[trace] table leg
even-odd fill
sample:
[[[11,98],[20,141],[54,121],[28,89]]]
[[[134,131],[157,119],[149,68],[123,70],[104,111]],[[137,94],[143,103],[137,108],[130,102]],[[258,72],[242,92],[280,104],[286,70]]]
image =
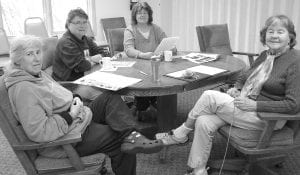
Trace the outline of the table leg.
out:
[[[157,121],[159,129],[159,132],[163,132],[168,131],[175,128],[176,127],[177,115],[177,94],[174,94],[172,95],[158,96],[157,105],[158,110],[158,114]]]
[[[177,95],[175,94],[173,95],[159,96],[158,99],[157,103],[158,105],[158,115],[157,120],[159,131],[160,132],[165,132],[175,128],[176,127],[177,115]],[[161,163],[165,163],[168,149],[168,147],[165,147],[159,154],[159,160]]]

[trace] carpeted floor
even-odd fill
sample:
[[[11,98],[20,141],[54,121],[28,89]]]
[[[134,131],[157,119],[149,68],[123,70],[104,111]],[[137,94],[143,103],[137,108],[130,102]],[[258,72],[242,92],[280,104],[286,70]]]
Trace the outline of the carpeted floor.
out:
[[[187,145],[183,146],[174,146],[170,147],[167,153],[167,157],[164,164],[159,161],[158,154],[150,154],[152,155],[141,154],[137,155],[138,162],[137,163],[137,175],[184,175],[188,167],[186,165],[190,147],[191,143]],[[3,134],[0,129],[0,175],[21,175],[25,174],[25,173],[17,159]],[[195,90],[184,93],[178,95],[178,123],[182,123],[185,119],[190,109],[191,109],[202,92],[201,90]],[[282,168],[278,169],[280,175],[300,175],[300,151],[296,151],[289,154],[284,163]],[[214,140],[213,147],[211,154],[211,159],[222,159],[223,157],[226,145],[226,141],[221,136],[217,135]],[[109,175],[113,175],[110,164],[108,159],[106,167],[107,167]],[[230,148],[226,157],[229,158],[233,156],[233,150],[234,149]],[[222,175],[233,175],[234,173],[223,172]],[[212,174],[216,175],[219,173],[214,173]]]
[[[149,155],[143,154],[137,154],[137,175],[184,175],[188,168],[186,164],[187,162],[190,146],[191,148],[191,142],[187,145],[183,146],[171,146],[167,152],[167,158],[164,163],[161,163],[159,157],[158,153]],[[203,91],[199,89],[179,94],[178,95],[178,123],[182,123],[186,118],[188,113],[200,96]],[[289,154],[284,163],[282,168],[277,169],[280,175],[300,175],[300,151],[296,151]],[[213,146],[210,159],[218,159],[222,160],[224,156],[226,145],[226,140],[217,134],[214,139]],[[229,147],[226,158],[232,158],[235,154],[233,148]],[[234,175],[237,173],[229,172],[222,172],[222,175]],[[110,167],[108,163],[109,174],[113,174]],[[212,175],[218,175],[220,172],[213,172]]]

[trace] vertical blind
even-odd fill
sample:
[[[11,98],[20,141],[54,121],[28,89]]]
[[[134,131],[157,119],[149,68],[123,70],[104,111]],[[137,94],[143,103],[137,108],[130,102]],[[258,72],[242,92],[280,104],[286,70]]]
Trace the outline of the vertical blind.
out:
[[[300,35],[300,12],[298,8],[300,7],[300,0],[173,0],[167,5],[162,5],[161,10],[164,11],[164,8],[171,8],[172,13],[170,22],[169,29],[171,36],[180,36],[180,41],[178,47],[179,50],[188,50],[199,51],[199,47],[195,27],[199,25],[221,24],[228,23],[231,46],[234,51],[239,51],[255,53],[260,53],[264,48],[260,42],[259,33],[267,18],[276,14],[282,14],[286,15],[294,22],[297,34]],[[300,49],[300,44],[294,47]],[[297,41],[300,41],[299,36]]]

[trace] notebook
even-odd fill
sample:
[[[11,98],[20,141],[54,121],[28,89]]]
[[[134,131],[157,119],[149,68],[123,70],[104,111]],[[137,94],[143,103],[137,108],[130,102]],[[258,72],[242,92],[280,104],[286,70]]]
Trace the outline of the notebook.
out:
[[[158,55],[167,50],[171,50],[173,48],[177,46],[177,43],[179,39],[179,37],[166,37],[168,38],[163,38],[163,39],[157,47],[155,51],[153,52],[157,55]]]

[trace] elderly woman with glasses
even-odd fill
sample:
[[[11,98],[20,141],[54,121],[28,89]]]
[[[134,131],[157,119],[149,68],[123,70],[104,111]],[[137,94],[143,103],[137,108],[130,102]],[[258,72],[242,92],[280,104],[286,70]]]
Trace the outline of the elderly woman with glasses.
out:
[[[296,43],[296,36],[294,24],[287,16],[281,15],[276,15],[267,19],[264,26],[260,32],[260,40],[268,49],[262,52],[250,69],[244,72],[237,81],[234,88],[229,89],[226,93],[210,90],[204,92],[196,103],[192,110],[189,112],[187,120],[179,127],[168,133],[159,133],[155,137],[161,139],[165,145],[181,144],[188,141],[188,133],[195,129],[194,133],[194,137],[188,161],[188,165],[193,169],[192,175],[207,175],[206,166],[210,153],[214,134],[221,126],[232,123],[232,125],[241,128],[251,130],[263,130],[265,123],[257,117],[257,112],[270,112],[292,114],[300,113],[300,51],[293,49]],[[281,129],[287,121],[278,121],[274,129]]]
[[[88,16],[82,9],[78,8],[79,9],[74,9],[69,12],[65,25],[66,31],[63,35],[59,40],[56,48],[55,57],[53,63],[53,72],[52,76],[55,80],[60,81],[72,81],[77,79],[83,76],[85,71],[89,71],[94,64],[99,62],[102,56],[106,55],[106,52],[101,47],[97,46],[92,37],[86,35],[89,29]]]
[[[147,139],[135,129],[136,124],[130,111],[120,96],[109,91],[105,92],[100,95],[87,106],[84,105],[80,96],[71,92],[63,87],[55,81],[46,73],[41,70],[42,48],[42,44],[39,38],[32,36],[22,36],[13,41],[10,48],[11,68],[5,74],[5,84],[8,90],[9,99],[14,113],[17,119],[21,124],[26,134],[30,140],[37,142],[50,142],[64,136],[74,132],[81,133],[82,141],[73,146],[81,157],[97,153],[106,153],[111,159],[112,169],[116,175],[136,175],[136,153],[144,153],[148,154],[160,151],[162,147],[161,141]],[[39,150],[39,154],[48,157],[60,158],[67,156],[60,146],[55,148],[49,148]]]

